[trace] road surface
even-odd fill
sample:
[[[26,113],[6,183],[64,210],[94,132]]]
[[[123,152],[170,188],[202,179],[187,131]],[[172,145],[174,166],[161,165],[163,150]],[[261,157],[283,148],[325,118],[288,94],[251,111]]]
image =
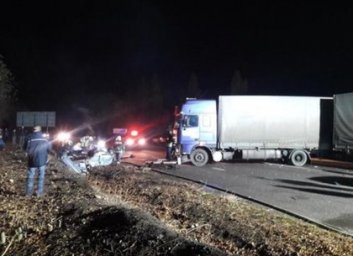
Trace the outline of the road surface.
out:
[[[176,169],[158,168],[158,164],[154,167],[160,171],[177,176],[197,181],[260,202],[291,213],[319,224],[353,236],[353,171],[349,170],[329,167],[322,167],[309,165],[302,167],[297,167],[273,163],[263,162],[245,163],[220,163],[210,164],[201,168],[186,164]],[[152,149],[133,151],[134,157],[125,160],[135,164],[142,164],[146,161],[150,161],[164,156],[164,149],[152,148]]]

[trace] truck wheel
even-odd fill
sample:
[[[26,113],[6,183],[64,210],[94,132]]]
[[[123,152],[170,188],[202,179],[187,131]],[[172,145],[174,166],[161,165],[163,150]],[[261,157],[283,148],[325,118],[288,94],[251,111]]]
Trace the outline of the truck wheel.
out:
[[[290,158],[291,162],[294,166],[298,166],[299,167],[303,166],[307,163],[308,157],[306,153],[304,151],[300,150],[296,150],[291,154]]]
[[[209,156],[206,150],[200,148],[193,151],[190,156],[192,164],[199,167],[203,166],[208,163],[209,157]]]

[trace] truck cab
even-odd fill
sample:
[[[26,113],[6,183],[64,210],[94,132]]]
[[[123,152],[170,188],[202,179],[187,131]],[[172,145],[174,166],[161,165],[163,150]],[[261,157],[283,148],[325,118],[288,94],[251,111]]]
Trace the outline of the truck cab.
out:
[[[181,146],[181,154],[189,156],[197,149],[202,149],[209,154],[211,153],[212,149],[216,147],[217,141],[217,115],[216,100],[201,100],[189,99],[182,105],[179,120],[178,141]],[[208,155],[203,154],[198,157],[207,157],[208,162]]]

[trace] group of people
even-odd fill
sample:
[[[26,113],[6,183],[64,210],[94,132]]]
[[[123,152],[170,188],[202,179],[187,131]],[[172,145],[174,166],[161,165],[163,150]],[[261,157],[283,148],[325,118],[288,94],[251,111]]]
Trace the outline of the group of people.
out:
[[[28,136],[28,130],[23,127],[19,127],[21,128],[16,128],[11,131],[7,128],[0,128],[0,150],[3,150],[8,143],[12,143],[14,145],[23,145],[26,137]]]

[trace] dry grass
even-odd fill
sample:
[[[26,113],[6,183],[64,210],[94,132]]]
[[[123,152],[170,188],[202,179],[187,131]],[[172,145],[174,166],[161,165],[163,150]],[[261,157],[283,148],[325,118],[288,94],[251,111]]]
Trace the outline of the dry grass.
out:
[[[46,178],[47,195],[43,198],[24,198],[25,174],[25,160],[21,152],[11,150],[0,153],[0,231],[7,239],[0,246],[0,255],[168,255],[220,255],[224,253],[234,255],[353,255],[353,238],[325,230],[316,226],[275,211],[226,194],[215,194],[207,191],[201,186],[166,177],[146,169],[140,169],[130,166],[97,168],[84,180],[74,177],[65,171],[61,165],[55,162],[49,166]],[[145,213],[150,213],[154,218],[147,217]]]

